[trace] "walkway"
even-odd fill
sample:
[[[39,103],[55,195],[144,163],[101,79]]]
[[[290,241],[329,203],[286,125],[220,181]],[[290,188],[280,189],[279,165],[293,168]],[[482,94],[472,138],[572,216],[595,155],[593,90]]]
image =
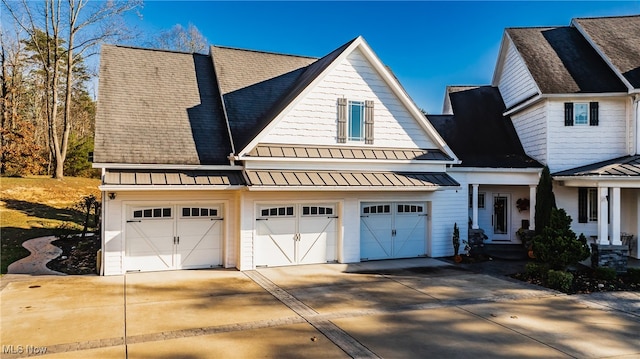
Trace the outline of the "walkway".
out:
[[[21,245],[31,253],[29,256],[12,263],[8,266],[7,273],[12,274],[50,275],[66,275],[66,274],[52,270],[46,267],[47,263],[56,258],[62,253],[63,250],[49,243],[58,239],[54,236],[46,236],[27,240]]]

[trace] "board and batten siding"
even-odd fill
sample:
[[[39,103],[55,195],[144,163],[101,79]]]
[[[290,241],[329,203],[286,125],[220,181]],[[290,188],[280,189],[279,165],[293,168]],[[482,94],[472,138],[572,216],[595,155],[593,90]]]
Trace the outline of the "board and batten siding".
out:
[[[542,102],[531,107],[524,111],[511,115],[511,119],[518,136],[526,154],[538,161],[542,163],[547,163],[547,147],[546,104]]]
[[[628,155],[626,102],[622,99],[582,99],[547,100],[547,107],[548,141],[547,152],[548,163],[551,173]],[[564,126],[564,102],[582,102],[587,103],[591,101],[599,101],[599,126],[580,125]]]
[[[508,37],[504,40],[507,48],[506,53],[497,85],[507,108],[509,108],[537,94],[538,90],[534,80],[528,70],[525,63]]]
[[[359,49],[355,49],[314,87],[260,142],[267,143],[333,145],[337,145],[337,98],[344,98],[355,101],[374,100],[374,146],[379,147],[412,148],[438,148],[423,128],[412,116],[364,56]],[[363,141],[347,141],[347,145],[365,145]]]

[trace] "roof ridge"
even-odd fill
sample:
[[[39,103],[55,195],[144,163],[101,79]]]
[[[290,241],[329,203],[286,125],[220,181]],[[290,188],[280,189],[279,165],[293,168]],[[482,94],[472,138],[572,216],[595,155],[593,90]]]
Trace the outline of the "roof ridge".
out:
[[[592,19],[603,19],[620,18],[639,17],[640,17],[640,14],[635,14],[633,15],[619,15],[603,16],[583,17],[579,17],[573,18],[573,20]]]
[[[531,29],[551,29],[564,28],[568,28],[572,26],[564,25],[560,25],[562,26],[532,26],[512,27],[506,27],[505,30],[512,30]]]
[[[241,48],[226,46],[215,45],[211,45],[211,47],[215,47],[216,48],[232,50],[250,52],[258,53],[275,55],[293,57],[313,59],[319,59],[319,57],[292,54],[282,53],[271,51],[260,50],[252,49]]]
[[[196,52],[188,52],[175,50],[156,48],[150,48],[138,46],[129,45],[115,44],[105,44],[102,46],[114,47],[128,49],[140,50],[149,51],[159,52],[174,53],[179,54],[192,55],[196,54],[197,55],[208,56],[210,55]]]

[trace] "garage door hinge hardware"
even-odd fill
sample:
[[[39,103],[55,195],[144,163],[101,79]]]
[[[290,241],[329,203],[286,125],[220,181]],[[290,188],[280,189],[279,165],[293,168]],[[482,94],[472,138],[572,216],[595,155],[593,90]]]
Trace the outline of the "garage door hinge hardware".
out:
[[[362,215],[359,217],[363,218],[367,217],[367,218],[370,216],[366,215]]]
[[[179,239],[181,238],[177,237],[173,237],[173,243],[175,244],[179,244]]]
[[[427,214],[421,214],[418,216],[423,216],[427,217],[429,215]]]
[[[255,220],[259,221],[266,221],[269,219],[267,218],[259,218]]]
[[[396,236],[396,231],[394,228],[392,231],[392,236]]]
[[[217,220],[221,221],[225,219],[223,218],[212,218],[209,220],[214,221],[219,221]]]
[[[143,221],[140,220],[127,220],[127,223],[132,223],[136,222],[139,223]]]
[[[332,219],[336,219],[340,217],[337,216],[330,216],[326,218]]]

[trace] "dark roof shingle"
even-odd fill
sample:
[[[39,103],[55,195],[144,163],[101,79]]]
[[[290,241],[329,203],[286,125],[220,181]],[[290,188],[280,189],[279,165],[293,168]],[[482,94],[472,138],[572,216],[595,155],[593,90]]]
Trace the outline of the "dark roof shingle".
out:
[[[506,31],[524,60],[531,74],[542,92],[546,94],[627,92],[626,87],[576,28],[570,27],[550,27],[548,28],[508,28]]]
[[[580,18],[574,20],[584,31],[587,35],[594,42],[617,69],[629,82],[636,89],[640,88],[640,15],[633,16],[606,17],[594,18]]]
[[[517,168],[542,167],[540,163],[526,155],[510,119],[502,115],[505,109],[504,103],[497,87],[483,86],[475,88],[469,87],[449,94],[454,115],[426,115],[429,120],[462,162],[459,167]]]
[[[227,155],[232,151],[210,57],[205,55],[153,50],[104,45],[102,49],[95,140],[95,163],[106,163],[208,165],[228,164]]]

